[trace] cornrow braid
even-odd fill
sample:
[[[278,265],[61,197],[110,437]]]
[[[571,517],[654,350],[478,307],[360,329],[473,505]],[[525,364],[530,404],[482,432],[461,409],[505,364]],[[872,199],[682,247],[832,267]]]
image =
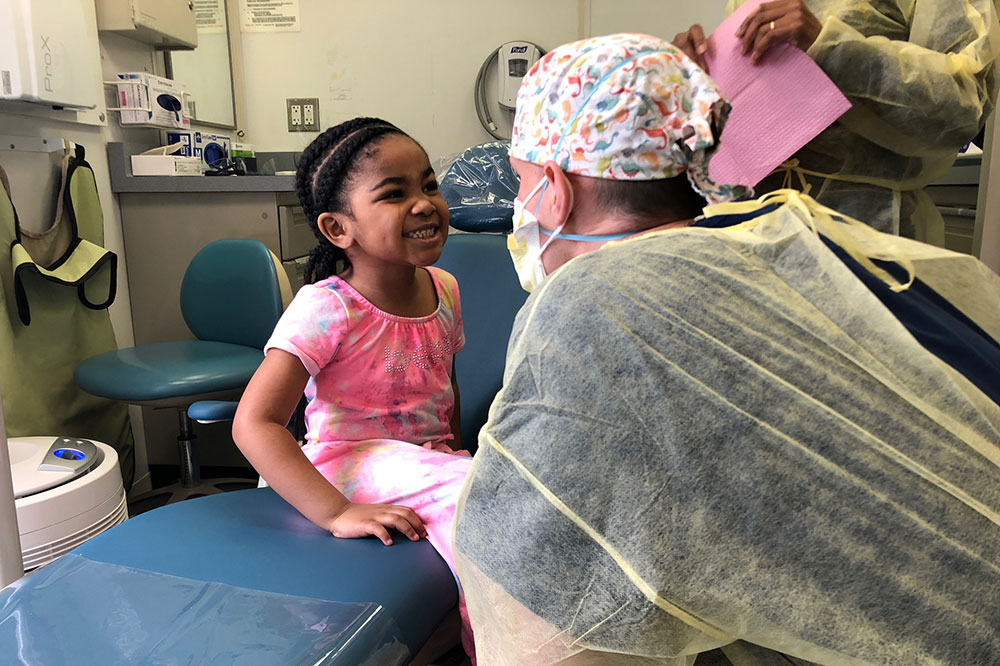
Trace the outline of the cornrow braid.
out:
[[[311,252],[305,270],[305,282],[311,283],[339,273],[350,264],[343,250],[335,246],[323,235],[318,226],[318,218],[323,212],[351,213],[347,195],[352,175],[351,170],[361,160],[371,154],[370,150],[384,137],[391,134],[408,135],[392,124],[379,118],[359,117],[329,128],[312,141],[299,158],[296,175],[296,190],[309,224],[319,243]]]

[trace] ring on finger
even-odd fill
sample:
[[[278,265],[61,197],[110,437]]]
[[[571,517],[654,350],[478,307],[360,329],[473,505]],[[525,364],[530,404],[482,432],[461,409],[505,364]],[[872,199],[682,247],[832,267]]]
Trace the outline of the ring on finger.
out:
[[[774,31],[775,27],[775,22],[773,19],[769,24],[769,31]]]

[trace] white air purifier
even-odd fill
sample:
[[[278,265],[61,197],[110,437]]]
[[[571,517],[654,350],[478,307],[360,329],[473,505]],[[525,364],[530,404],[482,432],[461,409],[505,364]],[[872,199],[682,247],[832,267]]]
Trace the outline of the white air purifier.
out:
[[[56,437],[9,438],[8,445],[18,527],[24,571],[30,571],[53,560],[107,529],[122,522],[128,517],[126,499],[116,451],[106,444],[78,438]]]

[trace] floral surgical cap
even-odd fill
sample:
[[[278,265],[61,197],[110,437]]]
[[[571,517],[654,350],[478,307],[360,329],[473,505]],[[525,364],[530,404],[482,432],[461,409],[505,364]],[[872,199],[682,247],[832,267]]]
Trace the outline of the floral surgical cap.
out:
[[[578,41],[558,47],[537,62],[524,79],[518,92],[510,156],[540,165],[553,159],[567,172],[604,179],[621,180],[649,180],[670,178],[686,172],[693,187],[713,204],[750,195],[748,187],[716,184],[708,178],[708,164],[731,108],[714,82],[677,48],[658,38],[640,34],[617,34]]]

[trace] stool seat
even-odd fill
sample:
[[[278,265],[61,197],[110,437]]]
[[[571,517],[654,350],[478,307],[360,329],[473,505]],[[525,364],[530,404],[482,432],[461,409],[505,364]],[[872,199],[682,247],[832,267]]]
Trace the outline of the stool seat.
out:
[[[75,380],[85,391],[102,397],[129,402],[150,402],[172,398],[194,396],[242,388],[247,384],[265,356],[260,349],[229,343],[196,340],[151,344],[108,352],[91,358],[79,364],[75,371]]]

